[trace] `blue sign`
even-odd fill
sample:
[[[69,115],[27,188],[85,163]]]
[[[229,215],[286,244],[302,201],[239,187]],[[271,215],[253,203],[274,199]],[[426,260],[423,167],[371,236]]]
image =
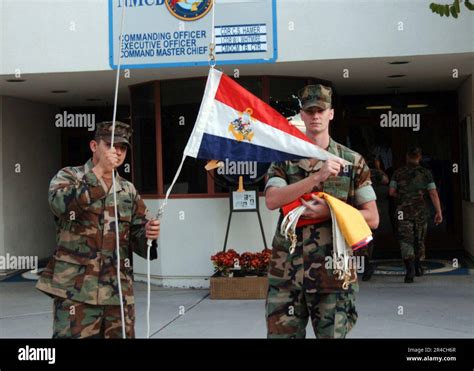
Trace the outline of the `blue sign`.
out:
[[[251,2],[236,2],[232,0],[215,1],[211,0],[109,0],[109,64],[114,70],[117,66],[120,57],[122,68],[141,68],[208,65],[209,47],[212,37],[212,7],[216,6],[215,13],[215,53],[217,64],[274,63],[277,58],[276,0],[255,0]],[[119,35],[123,9],[125,13],[122,35]]]

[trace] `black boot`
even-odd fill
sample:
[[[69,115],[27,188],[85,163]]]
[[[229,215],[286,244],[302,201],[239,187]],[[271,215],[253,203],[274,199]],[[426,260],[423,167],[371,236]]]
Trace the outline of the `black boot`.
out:
[[[362,281],[366,281],[370,280],[375,270],[368,257],[365,257],[365,263],[364,272],[362,277]]]
[[[414,282],[415,270],[415,264],[413,259],[406,259],[404,261],[406,269],[406,273],[404,281],[406,283],[412,283]]]
[[[417,277],[420,277],[424,275],[424,269],[423,269],[421,261],[418,259],[416,259],[415,262],[415,273]]]

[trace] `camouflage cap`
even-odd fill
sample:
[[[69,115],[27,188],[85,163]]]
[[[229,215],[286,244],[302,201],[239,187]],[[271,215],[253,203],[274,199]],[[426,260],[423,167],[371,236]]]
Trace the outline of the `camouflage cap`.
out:
[[[131,138],[132,130],[129,125],[119,121],[115,121],[114,143],[124,143],[131,146]],[[109,121],[104,122],[96,123],[95,139],[101,139],[108,143],[111,141],[112,129],[113,122]]]
[[[332,89],[320,84],[315,85],[308,85],[306,86],[298,92],[298,96],[301,102],[302,109],[304,110],[308,109],[312,107],[317,107],[322,109],[326,109],[331,108],[332,96]]]

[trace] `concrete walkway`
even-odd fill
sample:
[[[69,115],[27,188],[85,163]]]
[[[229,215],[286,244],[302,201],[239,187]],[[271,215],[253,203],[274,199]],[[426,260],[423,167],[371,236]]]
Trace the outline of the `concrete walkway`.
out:
[[[415,284],[403,284],[401,276],[374,276],[371,282],[361,282],[356,304],[359,315],[358,321],[348,338],[474,338],[474,275],[430,275],[416,279]],[[151,331],[154,338],[264,338],[266,334],[263,300],[209,300],[208,290],[172,289],[152,287]],[[49,338],[52,334],[52,299],[34,289],[34,280],[20,282],[0,282],[0,338]],[[136,330],[137,337],[144,337],[146,332],[146,285],[137,282],[135,290],[137,305],[137,315]],[[308,337],[314,337],[311,327],[308,327]]]

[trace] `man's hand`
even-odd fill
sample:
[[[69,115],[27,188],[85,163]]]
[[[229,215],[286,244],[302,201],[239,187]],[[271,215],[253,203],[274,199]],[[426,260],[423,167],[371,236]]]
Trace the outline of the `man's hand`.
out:
[[[115,147],[112,146],[111,148],[104,152],[102,156],[100,157],[98,165],[104,170],[104,173],[109,173],[118,166],[119,162],[119,157],[117,154]]]
[[[160,232],[160,221],[155,219],[151,219],[153,220],[148,221],[146,225],[145,224],[146,237],[147,239],[154,240],[158,239]]]
[[[119,156],[117,155],[115,147],[112,146],[111,148],[105,151],[100,155],[99,160],[97,164],[93,169],[93,170],[97,176],[102,177],[105,175],[111,174],[113,170],[118,166],[119,162]]]
[[[435,225],[438,225],[442,223],[443,219],[443,217],[441,211],[437,212],[436,212],[434,220]]]
[[[331,216],[330,210],[328,206],[326,201],[323,199],[313,195],[313,201],[309,202],[304,200],[305,199],[300,199],[302,203],[307,209],[302,215],[303,218],[312,219],[329,219]]]
[[[331,176],[335,176],[340,172],[341,166],[340,162],[334,160],[328,159],[316,174],[317,174],[320,182],[324,182],[325,181]]]

